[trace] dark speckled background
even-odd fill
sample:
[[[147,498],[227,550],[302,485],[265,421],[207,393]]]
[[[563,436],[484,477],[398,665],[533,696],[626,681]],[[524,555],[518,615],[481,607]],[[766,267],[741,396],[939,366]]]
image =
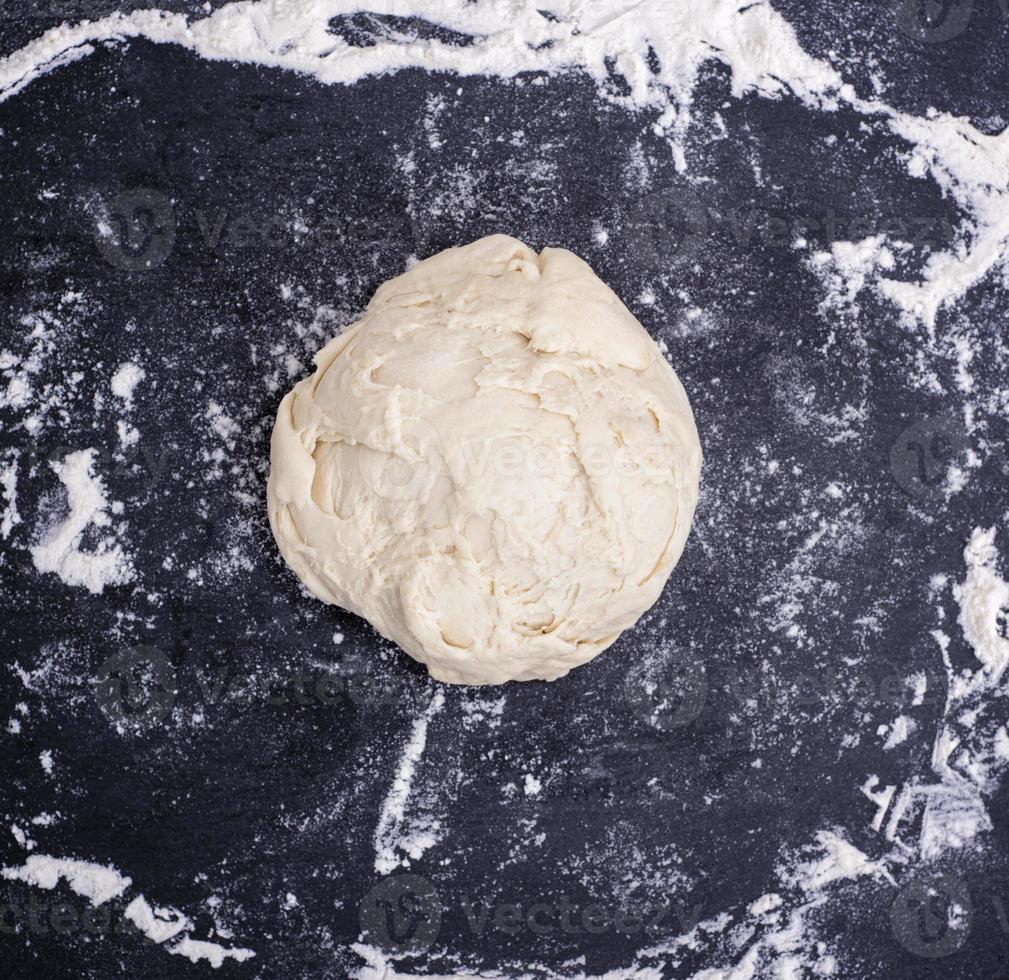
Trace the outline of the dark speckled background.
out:
[[[378,881],[372,835],[406,740],[436,691],[424,672],[354,617],[306,598],[277,557],[262,505],[272,416],[290,380],[281,362],[289,353],[301,362],[414,255],[504,230],[535,246],[564,245],[586,258],[668,350],[694,406],[707,460],[696,530],[661,602],[608,653],[559,682],[479,691],[446,687],[414,779],[414,795],[441,823],[440,840],[408,869],[437,888],[441,927],[426,956],[403,962],[403,970],[451,972],[458,961],[513,976],[597,974],[634,964],[636,952],[687,932],[696,919],[737,912],[770,888],[782,856],[833,825],[873,857],[886,848],[868,824],[876,809],[857,789],[871,772],[895,784],[926,770],[946,682],[930,632],[937,619],[926,585],[936,572],[962,578],[961,550],[973,527],[1003,520],[1008,500],[1004,458],[993,452],[951,501],[936,500],[891,468],[891,447],[910,425],[960,411],[958,397],[927,395],[910,383],[918,341],[888,306],[863,293],[857,318],[818,313],[824,291],[790,244],[739,233],[739,216],[795,220],[919,218],[928,224],[924,248],[942,246],[960,217],[932,182],[909,180],[895,139],[851,113],[813,113],[792,100],[731,99],[724,68],[705,69],[687,153],[694,184],[675,172],[667,144],[649,130],[650,117],[602,101],[593,83],[577,76],[510,81],[404,73],[343,88],[256,67],[203,62],[178,49],[136,41],[57,71],[0,106],[0,348],[23,349],[22,316],[46,309],[60,326],[42,381],[81,371],[85,377],[33,440],[15,412],[0,410],[0,447],[18,453],[21,524],[0,551],[0,724],[28,704],[21,734],[0,734],[0,813],[6,826],[45,810],[62,816],[52,828],[32,828],[39,852],[115,864],[152,902],[174,905],[195,919],[198,939],[213,934],[209,895],[221,896],[220,917],[257,958],[219,973],[263,977],[344,977],[359,965],[360,903]],[[860,89],[878,72],[901,108],[947,107],[997,131],[1009,116],[1009,26],[997,3],[979,3],[967,32],[946,44],[922,44],[898,32],[886,4],[777,2],[809,52],[831,58]],[[953,855],[945,869],[968,882],[976,907],[970,939],[947,958],[915,956],[890,931],[893,886],[869,880],[843,890],[815,918],[845,977],[1004,977],[1009,939],[995,898],[1009,895],[1005,791],[998,792],[984,855]],[[26,548],[59,486],[44,460],[88,447],[123,514],[137,581],[93,596],[36,572]],[[86,908],[78,897],[0,881],[0,900],[17,905],[0,936],[0,977],[182,976],[209,972],[123,932],[32,930],[21,917],[28,900]],[[474,931],[464,903],[563,903],[592,905],[662,916],[651,934]],[[95,217],[122,192],[141,188],[175,225],[150,271],[125,272],[95,247]],[[97,678],[104,663],[140,645],[158,650],[176,683],[169,711],[130,708],[119,732]],[[939,324],[990,322],[993,337],[972,365],[980,387],[1005,383],[994,345],[1007,334],[1006,293],[984,285]],[[148,371],[129,417],[140,443],[119,458],[109,377],[130,358]],[[0,42],[6,54],[62,17],[4,6]],[[713,942],[648,964],[664,977],[727,963]],[[902,711],[920,723],[902,752],[884,754],[873,732]],[[937,680],[919,708],[880,691],[920,670]],[[659,678],[682,712],[650,724],[644,677]],[[802,593],[792,635],[774,617],[799,575]],[[240,427],[231,440],[216,438],[206,414],[211,399]],[[797,571],[792,565],[823,518],[830,542]],[[837,439],[837,419],[847,404],[865,405],[853,437]],[[22,864],[25,853],[0,827],[0,864]],[[1006,419],[991,421],[991,445],[1005,444]],[[951,655],[968,663],[971,653],[955,629]],[[478,705],[505,697],[497,722]],[[644,160],[648,186],[632,179],[633,159]],[[538,795],[523,794],[526,772],[542,780]],[[823,493],[832,481],[847,487],[840,503]],[[55,756],[51,776],[37,762],[43,749]],[[228,693],[207,697],[216,677]]]

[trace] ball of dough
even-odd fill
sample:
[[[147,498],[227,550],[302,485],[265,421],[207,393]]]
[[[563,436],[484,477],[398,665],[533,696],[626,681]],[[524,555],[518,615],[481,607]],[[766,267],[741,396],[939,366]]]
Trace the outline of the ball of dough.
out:
[[[497,235],[431,257],[378,288],[363,317],[329,342],[315,357],[316,371],[282,399],[272,437],[268,505],[274,536],[287,563],[318,598],[357,613],[419,661],[440,681],[473,685],[558,678],[604,651],[655,602],[685,546],[698,494],[701,450],[689,403],[679,380],[645,330],[587,264],[565,249],[547,248],[539,254],[513,238]]]

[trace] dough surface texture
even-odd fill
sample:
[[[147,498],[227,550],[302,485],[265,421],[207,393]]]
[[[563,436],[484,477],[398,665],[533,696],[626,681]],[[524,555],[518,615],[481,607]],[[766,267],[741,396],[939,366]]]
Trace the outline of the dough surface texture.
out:
[[[558,678],[604,651],[655,602],[684,548],[697,499],[702,452],[688,399],[674,372],[641,325],[584,261],[564,249],[546,248],[539,255],[516,239],[497,234],[433,256],[379,287],[362,318],[335,337],[315,357],[316,370],[282,399],[273,433],[267,497],[271,526],[284,559],[313,594],[362,616],[442,681],[472,685]]]

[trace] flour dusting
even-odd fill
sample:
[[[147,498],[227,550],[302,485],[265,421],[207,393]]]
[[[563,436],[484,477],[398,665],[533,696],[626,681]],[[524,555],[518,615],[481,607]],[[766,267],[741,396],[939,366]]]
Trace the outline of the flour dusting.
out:
[[[114,528],[103,480],[94,473],[95,450],[83,450],[69,454],[62,461],[50,464],[66,491],[68,513],[62,520],[45,529],[31,551],[35,566],[40,573],[56,573],[66,585],[83,587],[93,594],[100,594],[106,587],[129,583],[136,577],[132,564],[117,538],[120,529]],[[95,543],[88,546],[84,545],[85,534],[90,528],[97,532]]]
[[[395,853],[400,850],[408,857],[416,860],[437,841],[437,825],[425,821],[419,826],[412,826],[407,819],[407,808],[417,765],[423,754],[426,745],[428,728],[432,718],[444,708],[444,692],[437,690],[425,712],[413,724],[410,738],[405,746],[391,787],[383,803],[375,833],[375,871],[386,875],[406,861]]]
[[[2,867],[0,874],[6,880],[16,880],[51,892],[63,879],[75,893],[84,897],[96,908],[123,896],[133,885],[132,879],[118,871],[115,866],[38,854],[29,856],[22,867]],[[219,968],[228,958],[243,962],[255,956],[251,949],[225,947],[215,942],[193,939],[187,934],[195,928],[193,922],[177,909],[152,906],[141,893],[127,904],[122,915],[149,940],[164,947],[170,954],[184,956],[195,963],[205,959],[213,968]]]
[[[14,459],[0,467],[0,488],[4,501],[4,508],[3,513],[0,517],[0,538],[7,539],[15,526],[22,522],[17,503],[17,489],[18,461]]]
[[[418,5],[415,0],[387,0],[372,11],[383,16],[416,17],[468,38],[466,45],[431,39],[421,44],[406,36],[383,32],[368,46],[353,45],[328,29],[333,18],[360,12],[363,5],[345,0],[297,0],[280,6],[259,2],[229,3],[198,20],[159,10],[142,10],[54,28],[0,62],[0,99],[9,98],[41,75],[93,52],[96,43],[142,37],[154,42],[178,44],[207,59],[243,61],[309,74],[325,83],[350,84],[368,76],[407,69],[514,77],[524,72],[586,71],[614,100],[633,106],[665,107],[657,125],[667,135],[680,169],[688,169],[684,140],[690,126],[693,89],[701,66],[715,58],[731,69],[733,96],[754,92],[774,99],[791,93],[812,108],[829,111],[845,106],[886,124],[894,134],[916,146],[906,165],[913,176],[928,175],[959,204],[965,216],[957,238],[968,246],[930,254],[915,281],[879,278],[879,291],[910,315],[933,325],[939,311],[1004,264],[1009,233],[1009,136],[984,134],[965,119],[934,112],[921,117],[898,111],[871,94],[860,96],[832,65],[806,54],[790,24],[766,2],[660,0],[629,5],[627,0],[607,0],[588,6],[574,0],[553,0],[545,4],[466,4],[445,0]],[[623,78],[627,94],[616,96],[608,85],[613,69]],[[875,263],[884,273],[893,267],[887,259]]]
[[[975,493],[1006,445],[999,435],[1009,406],[1000,296],[1009,278],[1009,129],[992,135],[970,119],[931,109],[917,115],[891,106],[877,78],[862,92],[845,79],[844,64],[810,56],[772,2],[729,0],[483,2],[395,0],[364,5],[343,0],[249,0],[193,15],[144,9],[56,27],[0,61],[0,101],[14,97],[41,76],[133,39],[180,46],[199,57],[292,71],[339,86],[407,69],[428,70],[430,78],[488,76],[534,87],[572,75],[591,81],[609,110],[643,120],[644,132],[629,139],[623,163],[628,186],[649,200],[656,145],[692,187],[709,181],[697,145],[695,90],[711,69],[724,69],[726,94],[789,102],[817,122],[852,119],[910,179],[939,193],[956,222],[934,247],[915,251],[901,233],[876,230],[809,249],[802,238],[788,252],[795,273],[811,285],[806,358],[834,359],[840,384],[828,402],[771,330],[757,338],[777,349],[753,389],[769,398],[788,438],[772,441],[754,431],[749,453],[725,462],[712,457],[695,541],[709,561],[762,562],[759,542],[738,539],[735,521],[747,500],[774,500],[785,558],[761,566],[757,590],[724,604],[735,637],[689,646],[696,661],[722,642],[766,647],[761,678],[742,692],[723,724],[754,780],[776,741],[800,753],[809,728],[837,727],[837,760],[857,760],[841,792],[856,802],[852,826],[832,817],[798,840],[784,840],[768,879],[730,906],[688,920],[675,938],[641,943],[632,963],[607,976],[655,978],[674,973],[708,980],[845,975],[847,949],[833,941],[838,914],[864,912],[865,893],[888,902],[906,874],[984,858],[1009,757],[1005,680],[1009,649],[1004,512],[976,515],[952,529],[964,560],[915,579],[897,561],[850,620],[840,565],[864,555],[874,533],[869,496],[904,493],[924,549],[945,532],[935,506]],[[132,343],[102,370],[93,412],[114,411],[115,477],[98,450],[73,451],[50,465],[12,451],[0,461],[0,539],[10,543],[0,562],[14,561],[26,526],[36,526],[29,552],[37,570],[95,594],[139,579],[125,544],[126,525],[108,494],[129,471],[143,472],[147,491],[174,476],[169,446],[157,445],[131,413],[149,372],[161,381],[150,351],[134,355]],[[197,370],[191,409],[200,437],[183,452],[197,464],[179,480],[234,500],[234,518],[211,528],[205,499],[194,505],[197,540],[183,557],[166,553],[162,565],[189,589],[210,590],[251,573],[262,544],[248,515],[261,504],[256,462],[268,436],[244,392],[215,387]],[[382,876],[426,867],[449,834],[444,801],[423,770],[443,723],[460,754],[490,733],[491,744],[475,755],[481,772],[514,746],[498,742],[505,699],[464,698],[457,718],[440,689],[410,726],[373,830],[370,798],[363,846],[369,867]],[[0,351],[0,404],[16,433],[33,439],[54,433],[81,404],[86,375],[65,356],[73,339],[87,336],[97,305],[72,288],[13,320],[22,337]],[[473,163],[448,167],[426,184],[419,174],[424,152],[443,153],[452,136],[452,113],[466,108],[453,86],[419,99],[415,143],[396,148],[397,177],[408,219],[481,216],[495,174]],[[893,655],[895,609],[920,601],[936,611],[933,632],[905,638],[934,663],[935,675],[909,671],[906,700],[881,712],[875,702],[830,690],[808,706],[775,675],[775,663],[798,651],[813,671],[864,672]],[[278,392],[305,371],[312,351],[354,313],[330,295],[314,299],[308,273],[277,285],[285,307],[277,334],[251,352],[265,391]],[[677,347],[703,363],[708,347],[752,340],[712,303],[705,308],[662,262],[627,293]],[[676,855],[648,848],[614,818],[611,836],[570,863],[591,892],[614,882],[621,897],[690,886]],[[532,747],[500,781],[502,805],[515,809],[514,841],[503,866],[537,862],[559,830],[545,819],[563,776]],[[137,894],[122,914],[168,953],[216,968],[247,963],[254,951],[195,938],[194,917]],[[913,353],[884,372],[957,424],[938,428],[927,418],[880,419],[867,393],[881,367],[865,338],[870,316],[883,318],[894,339],[912,338]],[[133,882],[113,867],[33,853],[2,877],[51,891],[61,881],[96,905],[125,901]],[[42,651],[47,667],[14,665],[25,692],[9,709],[8,738],[22,741],[57,702],[40,692],[73,688],[66,646]],[[322,795],[319,805],[277,817],[283,827],[342,827],[349,803]],[[910,425],[915,466],[876,483],[880,446]],[[451,955],[437,972],[453,976],[532,975],[540,965],[516,962],[495,975],[477,958]],[[112,632],[117,639],[143,637],[163,596],[150,589],[148,610],[120,609]],[[702,369],[707,435],[718,448],[725,381]],[[409,977],[386,952],[356,942],[361,978]],[[560,183],[556,160],[532,154],[521,175],[534,198]],[[50,822],[21,814],[7,839],[33,852]],[[829,456],[834,473],[814,486],[792,437]],[[605,256],[625,216],[603,212],[592,224],[591,241]],[[634,657],[674,626],[659,612],[636,633]],[[57,781],[65,760],[46,749],[30,767],[48,785]],[[301,632],[295,618],[279,608],[264,647]],[[844,664],[828,661],[838,619],[855,639]],[[990,291],[993,307],[973,324],[959,303]],[[214,711],[204,707],[170,723],[210,732]],[[691,788],[690,806],[706,806],[733,787]],[[746,164],[762,191],[779,181],[755,156]],[[944,436],[962,431],[962,453],[929,456]],[[354,644],[351,629],[326,624],[338,652]],[[361,764],[350,779],[364,786],[390,776]],[[729,100],[711,120],[716,138],[728,136]],[[656,778],[642,799],[668,799],[678,791]],[[613,797],[578,799],[602,812],[620,805],[622,786]],[[207,904],[220,939],[229,939],[217,897]],[[351,42],[336,25],[352,19],[367,43]],[[32,478],[60,479],[36,504]],[[565,966],[571,980],[589,977],[583,956]],[[328,921],[312,938],[338,953]],[[284,217],[302,238],[308,227],[297,209]],[[520,150],[529,139],[520,122],[506,138]],[[684,729],[654,731],[656,749],[683,733]],[[945,681],[947,692],[930,717],[927,701]],[[606,732],[618,744],[634,712]],[[283,900],[284,914],[298,916],[309,903]],[[270,900],[293,895],[286,882],[274,882]],[[574,755],[571,764],[593,770],[599,758]],[[935,488],[907,481],[924,467]],[[342,295],[349,283],[336,279],[327,288]]]
[[[145,370],[139,365],[133,362],[126,362],[121,365],[113,376],[111,382],[111,389],[114,395],[122,400],[127,408],[132,407],[135,389],[146,376]]]

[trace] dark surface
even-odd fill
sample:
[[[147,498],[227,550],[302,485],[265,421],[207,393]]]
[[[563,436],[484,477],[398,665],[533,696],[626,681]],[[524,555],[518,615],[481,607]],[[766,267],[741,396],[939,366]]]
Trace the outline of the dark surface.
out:
[[[404,972],[484,965],[508,976],[597,974],[634,964],[637,951],[689,931],[694,919],[737,912],[769,889],[784,855],[833,825],[873,857],[887,848],[867,825],[876,809],[858,790],[870,772],[895,785],[926,769],[945,690],[927,581],[936,572],[962,577],[961,552],[972,528],[1004,519],[1006,470],[995,452],[950,502],[909,493],[890,465],[891,446],[910,424],[960,411],[959,395],[932,396],[909,382],[921,340],[886,305],[863,294],[857,320],[817,312],[824,293],[793,248],[734,234],[729,219],[752,210],[785,218],[926,216],[938,247],[960,218],[931,181],[909,181],[889,136],[853,115],[813,113],[790,100],[730,99],[725,70],[711,65],[697,93],[690,172],[715,179],[693,189],[708,220],[700,241],[679,252],[664,223],[689,189],[645,115],[602,102],[592,83],[572,75],[542,85],[406,73],[339,89],[256,67],[203,62],[177,49],[132,41],[43,78],[0,107],[1,348],[23,345],[22,316],[46,309],[59,319],[57,354],[47,358],[43,380],[84,372],[76,392],[32,440],[12,413],[0,414],[2,446],[19,453],[21,524],[2,552],[0,724],[28,703],[22,733],[3,738],[0,811],[8,824],[59,811],[55,826],[33,829],[39,852],[115,864],[153,902],[176,906],[196,920],[195,939],[213,935],[208,895],[222,896],[221,919],[257,957],[221,975],[342,977],[355,967],[362,901],[378,880],[372,836],[406,739],[436,690],[423,671],[354,617],[305,597],[275,552],[263,505],[269,431],[288,378],[274,347],[308,365],[310,354],[412,255],[504,230],[537,247],[561,244],[584,256],[668,350],[694,406],[707,460],[696,530],[660,604],[605,655],[558,682],[484,691],[444,688],[445,708],[433,718],[413,787],[443,824],[442,839],[408,869],[436,886],[443,920],[429,958],[403,962]],[[874,4],[831,4],[836,13],[780,3],[809,51],[841,50],[845,75],[856,82],[870,46],[900,106],[940,105],[985,121],[1005,116],[1006,26],[993,2],[958,41],[927,47],[883,28]],[[1009,895],[1005,793],[995,795],[984,855],[953,854],[949,868],[970,884],[976,916],[968,943],[947,958],[916,957],[890,931],[891,885],[870,882],[846,887],[815,919],[848,977],[991,977],[1005,975],[1008,941],[995,898]],[[36,572],[25,549],[59,485],[44,460],[92,446],[112,500],[122,500],[137,581],[93,596]],[[21,929],[0,937],[0,976],[181,976],[208,970],[154,948],[128,929],[109,936]],[[664,914],[654,935],[477,932],[466,919],[465,903],[562,903]],[[117,268],[94,244],[95,209],[136,187],[169,201],[176,231],[163,262],[142,273]],[[132,712],[118,732],[95,679],[108,658],[141,644],[163,653],[177,685],[170,713]],[[136,357],[149,373],[129,420],[142,432],[139,446],[117,459],[116,411],[93,407],[119,362]],[[972,367],[980,385],[1001,383],[1006,293],[983,285],[952,315],[994,325]],[[879,687],[924,669],[933,679],[914,738],[885,755],[873,733],[902,710]],[[833,531],[804,569],[797,635],[775,623],[776,595],[820,515]],[[641,664],[660,670],[695,715],[687,724],[649,725],[639,705]],[[713,941],[646,964],[671,977],[734,961]],[[335,676],[350,692],[277,706],[263,689]],[[77,896],[0,882],[6,902],[87,907]],[[231,444],[214,436],[206,416],[212,399],[241,427]],[[48,25],[17,17],[4,22],[6,52]],[[837,441],[832,422],[848,404],[865,405],[854,437]],[[505,697],[499,724],[472,720],[473,704]],[[640,142],[651,186],[628,179],[630,150]],[[423,124],[435,95],[446,101],[433,149]],[[6,830],[0,864],[21,864],[26,856]],[[711,326],[693,330],[682,315],[698,306]],[[991,418],[990,445],[1005,444],[1006,422]],[[208,698],[207,677],[227,677],[224,693]],[[235,693],[235,678],[252,675],[259,691]],[[523,795],[525,773],[541,777],[540,794]],[[953,628],[953,661],[972,656]],[[950,393],[956,365],[934,365]],[[731,138],[709,140],[719,112]],[[823,493],[833,480],[848,488],[840,502]],[[46,749],[57,762],[50,777],[36,761]],[[860,10],[876,20],[850,40]],[[10,666],[43,671],[26,684]],[[202,455],[222,451],[216,473]],[[856,622],[872,611],[878,630]]]

